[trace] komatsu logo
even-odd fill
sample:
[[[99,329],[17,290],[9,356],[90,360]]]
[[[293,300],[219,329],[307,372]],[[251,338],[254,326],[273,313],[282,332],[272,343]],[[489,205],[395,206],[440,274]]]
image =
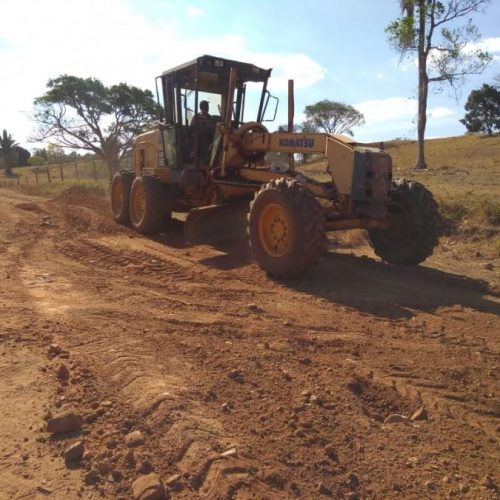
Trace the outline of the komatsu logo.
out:
[[[279,140],[279,146],[282,147],[305,148],[314,148],[314,139],[308,138],[283,138]]]

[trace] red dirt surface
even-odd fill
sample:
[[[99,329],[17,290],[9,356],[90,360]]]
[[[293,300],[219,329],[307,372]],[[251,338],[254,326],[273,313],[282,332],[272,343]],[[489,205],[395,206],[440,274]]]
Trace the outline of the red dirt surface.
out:
[[[442,259],[439,255],[420,268],[393,267],[373,258],[329,252],[316,269],[300,280],[279,283],[270,279],[253,262],[244,243],[227,248],[185,247],[179,227],[167,236],[146,238],[113,223],[105,199],[76,190],[50,201],[0,189],[0,316],[0,359],[2,415],[0,426],[0,498],[132,498],[132,482],[145,473],[157,472],[170,498],[446,498],[498,498],[500,483],[498,437],[500,429],[499,383],[500,302],[480,280],[468,278],[467,263],[451,274],[432,267]],[[45,418],[68,410],[84,417],[80,431],[53,436],[45,432]],[[83,459],[66,464],[60,453],[78,439],[85,443]],[[128,447],[126,436],[133,431],[141,432],[144,443]],[[428,419],[405,419],[424,406]],[[392,414],[401,415],[396,423],[383,423]]]

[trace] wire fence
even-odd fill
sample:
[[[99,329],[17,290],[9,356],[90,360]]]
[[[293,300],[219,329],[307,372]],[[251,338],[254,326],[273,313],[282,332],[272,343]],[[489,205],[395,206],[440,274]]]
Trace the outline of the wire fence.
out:
[[[97,181],[105,179],[109,179],[110,175],[107,166],[103,160],[88,160],[69,163],[18,168],[12,177],[0,177],[0,187],[8,187],[18,185],[37,185],[58,182],[73,182],[76,180],[92,180]],[[132,169],[132,161],[130,157],[120,160],[120,169],[128,170]]]

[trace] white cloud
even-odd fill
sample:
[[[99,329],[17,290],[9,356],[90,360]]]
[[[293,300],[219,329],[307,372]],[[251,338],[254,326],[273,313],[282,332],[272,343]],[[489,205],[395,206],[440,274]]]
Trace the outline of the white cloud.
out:
[[[442,106],[437,106],[437,107],[430,109],[428,113],[428,116],[435,119],[443,118],[451,116],[455,114],[452,110],[446,107]]]
[[[305,54],[300,53],[292,54],[270,53],[253,53],[249,52],[248,57],[254,58],[254,63],[262,66],[265,68],[273,68],[272,78],[269,85],[270,89],[276,91],[287,89],[288,83],[288,79],[295,79],[294,86],[299,89],[310,87],[324,78],[326,74],[326,70],[318,63]]]
[[[417,109],[417,104],[415,100],[404,97],[393,97],[389,98],[364,101],[354,105],[355,108],[362,112],[365,117],[366,125],[369,126],[378,124],[403,120],[410,120],[415,116]]]
[[[206,13],[201,9],[197,7],[191,6],[187,8],[187,14],[190,16],[202,16]]]
[[[494,61],[500,61],[500,37],[489,37],[470,44],[466,47],[470,51],[480,50],[488,52],[492,55]]]
[[[19,23],[0,22],[0,67],[8,70],[0,72],[0,113],[2,124],[21,143],[31,134],[33,126],[26,115],[32,112],[33,99],[44,93],[47,80],[65,73],[83,77],[94,76],[109,84],[124,82],[144,88],[154,89],[154,78],[163,71],[206,53],[252,63],[265,68],[274,68],[270,89],[276,91],[286,90],[287,78],[294,78],[296,88],[306,88],[323,79],[326,73],[322,66],[303,53],[253,51],[248,45],[244,37],[229,33],[210,37],[186,38],[175,22],[175,16],[164,19],[149,19],[139,10],[133,10],[135,4],[116,0],[87,0],[84,8],[75,10],[73,3],[65,0],[2,0],[2,19],[22,19],[23,29],[19,30]],[[196,7],[189,7],[188,13],[194,14]]]
[[[365,117],[366,122],[366,126],[371,126],[392,123],[405,123],[408,125],[416,118],[417,112],[417,100],[405,97],[392,97],[383,99],[364,101],[354,105],[355,108],[362,112]],[[437,106],[432,108],[428,108],[428,119],[441,119],[455,114],[452,110],[443,106]]]
[[[493,54],[500,54],[500,37],[489,37],[478,41],[468,46],[473,49],[478,49],[482,50],[487,51]]]
[[[380,80],[384,79],[385,76],[383,72],[379,72],[381,73],[377,73],[375,76],[376,79]]]

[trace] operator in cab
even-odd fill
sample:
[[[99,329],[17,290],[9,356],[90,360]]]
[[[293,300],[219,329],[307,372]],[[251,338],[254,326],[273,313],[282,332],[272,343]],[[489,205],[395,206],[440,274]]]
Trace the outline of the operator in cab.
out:
[[[211,115],[209,113],[209,102],[205,100],[202,100],[199,105],[199,111],[193,118],[191,122],[191,126],[194,125],[195,121],[200,120],[207,120],[207,121],[212,119]]]
[[[199,105],[199,111],[193,118],[191,122],[191,127],[194,129],[198,128],[198,154],[203,164],[208,165],[210,156],[210,147],[214,138],[215,128],[215,122],[213,118],[209,113],[209,102],[205,100],[202,100]]]

